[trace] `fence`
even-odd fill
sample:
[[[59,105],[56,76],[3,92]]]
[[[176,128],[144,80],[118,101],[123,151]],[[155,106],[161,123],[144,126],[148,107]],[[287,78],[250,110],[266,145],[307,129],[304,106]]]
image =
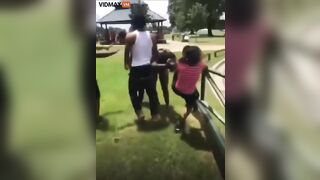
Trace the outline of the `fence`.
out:
[[[211,75],[220,77],[225,79],[225,75],[215,71],[211,70],[207,70],[202,73],[201,81],[200,98],[197,103],[199,108],[199,111],[202,116],[201,126],[204,131],[207,141],[210,146],[222,177],[225,178],[225,142],[217,127],[214,123],[214,118],[218,119],[221,123],[225,124],[225,120],[205,101],[205,95],[206,81],[210,85],[216,94],[220,102],[225,106],[225,100],[223,95]],[[208,56],[208,57],[210,61],[210,56]]]

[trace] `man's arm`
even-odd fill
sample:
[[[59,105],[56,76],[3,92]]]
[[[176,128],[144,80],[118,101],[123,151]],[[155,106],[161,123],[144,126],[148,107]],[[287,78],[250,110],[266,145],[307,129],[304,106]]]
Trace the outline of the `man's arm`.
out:
[[[96,52],[96,58],[103,58],[111,56],[117,53],[119,50],[115,50],[117,51],[109,52]]]
[[[131,33],[128,33],[125,40],[125,44],[124,59],[124,67],[126,70],[130,69],[131,65],[131,57],[130,53],[132,49],[132,47],[135,41],[135,35]]]

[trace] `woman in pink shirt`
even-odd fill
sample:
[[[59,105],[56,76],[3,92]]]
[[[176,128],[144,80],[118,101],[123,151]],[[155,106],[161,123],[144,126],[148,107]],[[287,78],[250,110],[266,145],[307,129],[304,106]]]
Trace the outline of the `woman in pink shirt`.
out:
[[[175,73],[173,79],[172,88],[174,92],[185,100],[186,104],[186,112],[183,116],[183,119],[178,122],[175,129],[176,132],[180,132],[185,126],[185,121],[188,116],[193,110],[197,110],[196,100],[199,98],[199,93],[196,88],[196,84],[200,77],[202,73],[207,67],[202,61],[202,53],[199,47],[195,46],[185,46],[183,49],[183,57],[179,61],[177,65]]]

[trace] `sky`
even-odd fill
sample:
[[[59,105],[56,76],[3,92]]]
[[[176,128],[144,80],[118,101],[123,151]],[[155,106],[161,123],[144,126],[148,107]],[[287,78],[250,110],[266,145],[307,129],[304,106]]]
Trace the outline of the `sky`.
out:
[[[148,4],[149,8],[150,9],[155,12],[157,13],[166,19],[168,20],[166,21],[164,21],[163,24],[165,26],[170,26],[168,14],[167,15],[168,0],[145,0],[144,2]],[[96,19],[102,18],[105,15],[114,9],[113,7],[99,7],[98,2],[100,1],[98,0],[96,0]],[[107,26],[123,28],[127,30],[129,29],[130,25],[109,25]],[[101,1],[105,1],[106,0],[99,0]]]

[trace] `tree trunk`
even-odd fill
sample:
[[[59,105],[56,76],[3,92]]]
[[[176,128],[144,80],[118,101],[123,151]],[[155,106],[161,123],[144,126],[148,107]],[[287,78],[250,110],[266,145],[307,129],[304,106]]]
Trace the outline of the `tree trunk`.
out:
[[[213,27],[213,23],[214,23],[212,19],[209,17],[208,16],[207,23],[208,35],[209,37],[213,37],[212,31]]]
[[[190,33],[191,34],[193,35],[194,34],[194,30],[192,29]]]

